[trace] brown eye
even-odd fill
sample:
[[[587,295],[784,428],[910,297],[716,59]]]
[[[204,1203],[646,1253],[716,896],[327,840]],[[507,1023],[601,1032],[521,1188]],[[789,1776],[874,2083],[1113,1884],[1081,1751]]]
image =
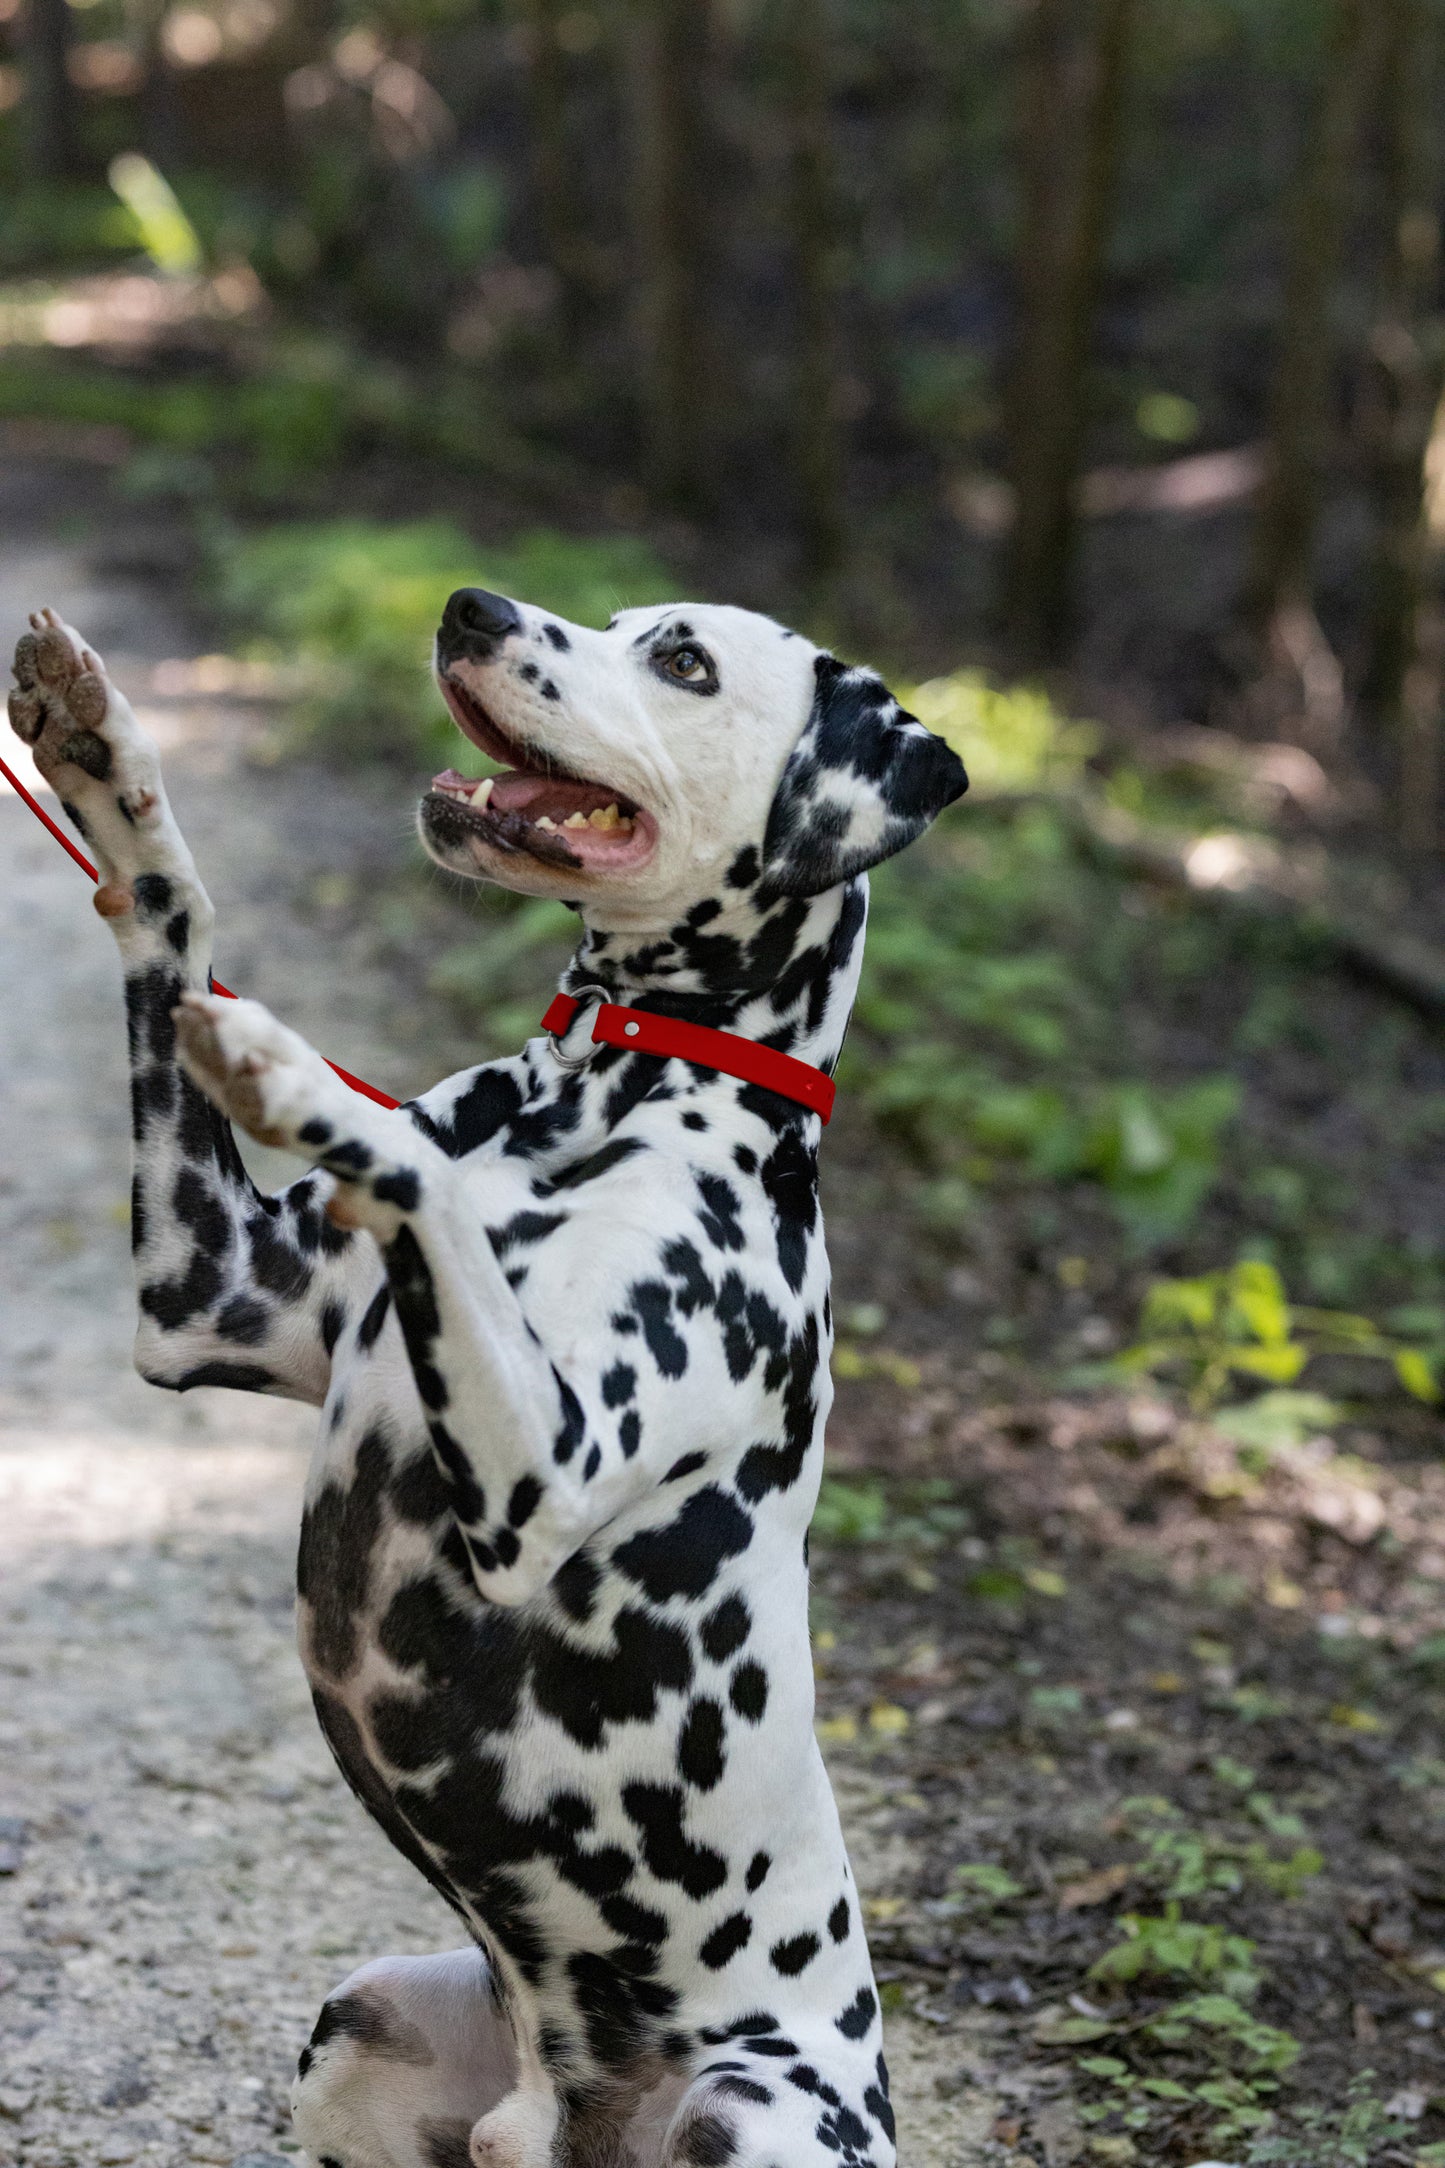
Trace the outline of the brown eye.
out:
[[[697,647],[684,646],[674,651],[666,658],[665,667],[668,674],[684,682],[695,683],[707,677],[710,667],[707,659]]]

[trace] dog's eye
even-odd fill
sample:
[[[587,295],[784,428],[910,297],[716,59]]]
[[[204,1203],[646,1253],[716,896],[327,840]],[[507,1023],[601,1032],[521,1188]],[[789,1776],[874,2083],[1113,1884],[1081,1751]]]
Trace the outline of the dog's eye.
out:
[[[711,666],[705,654],[697,647],[684,646],[675,650],[665,658],[664,665],[667,674],[683,682],[696,683],[703,681],[710,675]]]

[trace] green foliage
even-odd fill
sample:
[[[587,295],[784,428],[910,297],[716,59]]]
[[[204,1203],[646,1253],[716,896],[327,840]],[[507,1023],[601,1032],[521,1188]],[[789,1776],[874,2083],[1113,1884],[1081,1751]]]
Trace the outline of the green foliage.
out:
[[[991,1862],[973,1862],[954,1867],[953,1880],[960,1890],[989,1900],[992,1905],[1004,1903],[1024,1895],[1023,1886],[1006,1870]]]
[[[1374,2071],[1363,2071],[1351,2080],[1344,2111],[1311,2103],[1291,2107],[1287,2128],[1272,2127],[1250,2138],[1243,2154],[1243,2168],[1368,2168],[1386,2149],[1408,2145],[1412,2135],[1410,2124],[1390,2114],[1374,2089]],[[1421,2168],[1436,2158],[1445,2159],[1445,2147],[1410,2148]]]
[[[1159,1797],[1126,1801],[1123,1811],[1141,1829],[1144,1845],[1144,1873],[1158,1884],[1164,1900],[1176,1903],[1211,1893],[1238,1893],[1251,1882],[1285,1898],[1295,1898],[1323,1866],[1323,1856],[1312,1846],[1298,1845],[1287,1858],[1278,1858],[1262,1840],[1238,1841],[1186,1824],[1173,1804]],[[1279,1811],[1267,1794],[1254,1791],[1246,1804],[1251,1816],[1276,1837],[1299,1837],[1305,1833],[1297,1818]]]
[[[419,748],[480,772],[485,764],[452,727],[430,682],[428,664],[432,637],[448,594],[460,585],[482,585],[521,596],[581,623],[602,623],[621,605],[665,598],[669,577],[644,544],[628,537],[573,538],[545,528],[526,533],[504,547],[481,548],[444,521],[389,526],[360,520],[286,526],[230,544],[220,560],[220,594],[237,621],[257,631],[272,651],[301,666],[307,683],[301,722],[310,735],[358,757],[388,752],[412,759]]]
[[[89,268],[113,262],[116,257],[136,250],[141,240],[134,219],[108,188],[95,184],[53,183],[7,187],[4,219],[0,223],[0,274],[11,275],[42,270],[52,273],[63,268]]]
[[[836,1478],[823,1478],[811,1530],[821,1541],[853,1544],[874,1541],[883,1534],[888,1518],[888,1501],[882,1485],[876,1481],[856,1483]]]
[[[1098,1959],[1090,1969],[1090,1978],[1127,1984],[1149,1977],[1184,1979],[1217,1988],[1220,1995],[1248,2000],[1258,1988],[1259,1976],[1251,1962],[1256,1945],[1218,1925],[1185,1920],[1177,1901],[1167,1905],[1163,1916],[1126,1914],[1118,1922],[1125,1939]]]
[[[889,1486],[875,1476],[859,1480],[824,1477],[810,1532],[819,1541],[843,1544],[868,1544],[886,1540],[910,1551],[934,1549],[953,1543],[972,1526],[972,1515],[956,1502],[952,1484],[942,1477]]]
[[[900,697],[927,727],[946,740],[966,762],[972,791],[979,794],[1066,788],[1077,781],[1101,739],[1096,727],[1063,717],[1044,692],[1028,686],[997,688],[978,672],[964,670],[902,690]]]
[[[197,273],[202,265],[202,249],[196,230],[166,180],[145,156],[129,151],[112,160],[108,174],[113,189],[133,219],[141,245],[159,270],[174,277]]]
[[[508,1051],[537,1033],[539,1010],[536,985],[555,979],[577,939],[577,919],[564,905],[547,899],[513,899],[494,892],[490,896],[492,929],[445,950],[433,965],[428,982],[432,989],[457,1003],[482,1024],[492,1044]]]
[[[1236,1380],[1263,1380],[1280,1387],[1291,1385],[1314,1358],[1331,1355],[1388,1360],[1400,1384],[1417,1399],[1434,1402],[1441,1394],[1431,1353],[1395,1340],[1363,1316],[1291,1305],[1276,1269],[1264,1261],[1248,1258],[1227,1269],[1194,1278],[1156,1281],[1147,1294],[1141,1320],[1142,1341],[1114,1359],[1119,1376],[1182,1374],[1196,1410],[1211,1410]],[[1295,1420],[1309,1410],[1310,1396],[1295,1396],[1292,1402],[1272,1401],[1253,1426],[1265,1444],[1296,1426]]]

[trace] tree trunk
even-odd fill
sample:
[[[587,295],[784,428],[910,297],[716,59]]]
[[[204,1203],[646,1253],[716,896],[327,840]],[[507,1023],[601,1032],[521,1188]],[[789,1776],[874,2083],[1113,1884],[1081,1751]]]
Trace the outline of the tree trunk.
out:
[[[26,84],[28,163],[31,176],[39,181],[74,178],[84,169],[79,139],[77,98],[67,70],[71,41],[71,20],[68,0],[25,0],[22,29]]]
[[[637,217],[640,265],[639,330],[642,355],[645,468],[654,502],[667,509],[694,515],[707,507],[712,402],[708,395],[705,216],[708,205],[709,99],[712,54],[709,0],[636,0],[633,48],[634,131],[637,147]]]
[[[1312,620],[1310,560],[1317,518],[1319,485],[1329,446],[1331,361],[1330,304],[1344,239],[1353,151],[1358,131],[1365,38],[1370,0],[1334,0],[1324,71],[1297,181],[1292,232],[1270,406],[1268,463],[1255,517],[1248,599],[1252,627],[1268,643],[1280,623],[1303,612]]]
[[[1073,0],[1034,0],[1023,60],[1021,122],[1022,209],[1018,262],[1019,324],[1006,415],[1016,514],[1004,570],[1003,621],[1012,648],[1029,661],[1054,660],[1067,646],[1071,629],[1077,483],[1086,429],[1088,362],[1123,146],[1126,91],[1136,0],[1089,0],[1087,29],[1080,38]]]
[[[1365,429],[1376,518],[1375,544],[1368,592],[1367,657],[1361,700],[1393,744],[1397,775],[1400,840],[1412,848],[1432,848],[1439,840],[1441,772],[1440,610],[1426,599],[1431,549],[1425,510],[1426,462],[1441,396],[1445,341],[1434,305],[1439,273],[1440,238],[1430,128],[1438,59],[1435,19],[1426,0],[1377,0],[1385,42],[1380,122],[1386,260],[1379,311],[1371,340],[1366,382]]]
[[[800,551],[804,581],[816,603],[825,604],[845,551],[844,458],[839,411],[836,347],[839,243],[835,176],[829,121],[829,92],[832,53],[826,0],[791,0],[783,60],[791,143],[790,221],[796,296],[796,337],[790,434],[798,505]]]
[[[570,154],[567,108],[566,63],[558,32],[559,21],[568,12],[565,0],[525,0],[525,17],[529,33],[528,96],[532,180],[540,228],[549,263],[559,283],[563,329],[570,340],[579,331],[587,310],[586,235]]]

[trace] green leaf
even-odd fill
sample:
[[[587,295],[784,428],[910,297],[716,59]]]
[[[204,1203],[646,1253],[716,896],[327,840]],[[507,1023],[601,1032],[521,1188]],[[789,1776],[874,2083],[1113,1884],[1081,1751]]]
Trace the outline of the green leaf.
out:
[[[1395,1352],[1394,1363],[1397,1378],[1406,1391],[1418,1400],[1432,1404],[1440,1400],[1441,1392],[1432,1361],[1421,1351],[1414,1348],[1401,1348]]]

